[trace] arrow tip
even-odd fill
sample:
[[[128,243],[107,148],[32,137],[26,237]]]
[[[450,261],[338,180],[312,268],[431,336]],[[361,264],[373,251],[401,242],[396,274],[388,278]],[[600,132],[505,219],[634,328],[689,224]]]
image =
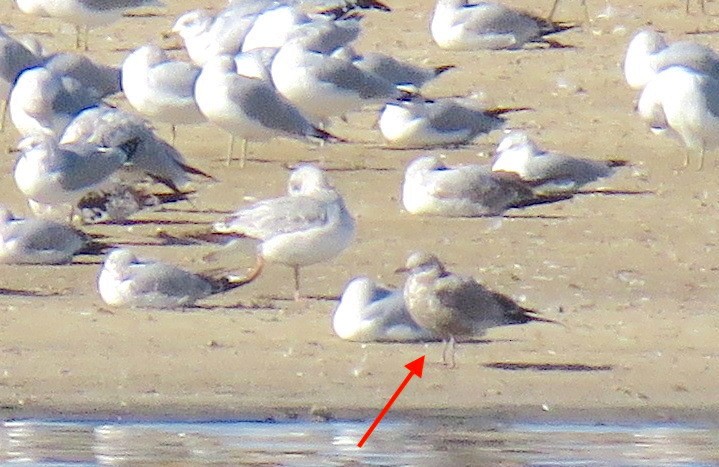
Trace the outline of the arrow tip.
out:
[[[424,355],[414,360],[404,366],[413,374],[420,378],[422,377],[425,358]]]

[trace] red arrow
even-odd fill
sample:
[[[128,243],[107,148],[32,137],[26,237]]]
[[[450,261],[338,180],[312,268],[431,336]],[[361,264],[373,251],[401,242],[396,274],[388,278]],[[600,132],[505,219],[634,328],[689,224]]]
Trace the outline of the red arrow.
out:
[[[389,410],[395,401],[407,385],[413,376],[422,377],[425,356],[423,356],[405,365],[409,372],[408,374],[388,401],[357,445],[361,449],[369,437],[370,437],[374,430]]]

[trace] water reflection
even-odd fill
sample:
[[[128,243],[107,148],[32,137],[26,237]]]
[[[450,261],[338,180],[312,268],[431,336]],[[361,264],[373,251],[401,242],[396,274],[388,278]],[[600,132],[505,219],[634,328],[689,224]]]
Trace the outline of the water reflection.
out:
[[[0,427],[0,462],[24,462],[36,465],[102,465],[193,464],[218,463],[237,465],[343,466],[348,465],[492,465],[589,465],[706,466],[719,464],[719,430],[713,429],[673,425],[646,425],[514,424],[478,429],[463,420],[424,423],[385,421],[361,450],[355,446],[367,427],[366,422],[292,423],[225,422],[199,423],[114,423],[25,420],[4,422]]]

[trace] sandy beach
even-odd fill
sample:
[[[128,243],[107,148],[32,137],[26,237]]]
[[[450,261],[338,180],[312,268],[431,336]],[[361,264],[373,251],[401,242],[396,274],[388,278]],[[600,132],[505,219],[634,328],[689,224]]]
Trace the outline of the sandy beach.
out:
[[[391,13],[367,12],[358,49],[388,53],[415,63],[458,66],[423,89],[428,97],[482,93],[488,105],[531,107],[530,111],[509,114],[507,128],[523,128],[543,147],[595,159],[626,159],[632,164],[593,188],[614,192],[579,195],[567,201],[509,211],[504,218],[456,219],[413,217],[402,210],[399,197],[404,166],[423,151],[386,150],[374,125],[376,109],[350,115],[348,123],[337,121],[329,129],[353,143],[318,146],[286,140],[251,145],[248,166],[224,166],[227,136],[210,125],[178,129],[177,146],[191,163],[218,178],[215,184],[198,180],[192,204],[179,202],[157,211],[140,212],[126,225],[91,225],[82,228],[116,245],[199,272],[219,267],[250,268],[254,261],[251,249],[219,262],[202,261],[212,246],[162,246],[155,236],[159,228],[174,235],[197,231],[249,201],[283,194],[290,165],[311,160],[326,168],[359,224],[356,242],[336,260],[303,269],[303,288],[313,299],[293,302],[292,269],[271,264],[257,281],[185,311],[149,311],[106,307],[95,290],[102,256],[82,256],[69,266],[0,266],[0,418],[40,415],[98,417],[123,415],[193,418],[252,418],[310,416],[367,417],[374,416],[407,373],[403,365],[426,353],[428,362],[423,379],[413,381],[394,407],[392,414],[526,418],[640,418],[717,420],[719,361],[717,299],[719,292],[717,152],[709,153],[704,171],[681,168],[685,148],[676,141],[654,135],[634,113],[635,93],[624,82],[620,64],[633,30],[650,23],[673,39],[690,39],[719,49],[718,16],[684,13],[684,2],[588,1],[592,22],[554,37],[571,48],[464,52],[444,52],[432,42],[428,27],[433,2],[396,0]],[[412,250],[434,251],[452,270],[475,278],[563,325],[531,324],[492,330],[476,342],[459,344],[456,370],[440,366],[441,344],[363,344],[346,342],[333,335],[329,317],[347,280],[362,274],[397,287],[404,279],[393,272]],[[152,15],[134,16],[91,32],[91,58],[117,65],[128,52],[150,41],[171,44],[160,37],[183,11],[210,3],[218,8],[226,2],[180,0]],[[4,2],[0,6],[0,23],[13,24],[12,35],[37,34],[49,50],[70,50],[74,44],[74,30],[52,19],[29,18]],[[11,175],[18,136],[10,123],[0,137],[0,180],[5,186],[0,202],[20,214],[30,212]],[[486,162],[503,132],[497,130],[466,147],[442,151],[450,164]],[[556,17],[574,22],[584,17],[579,2],[564,1]],[[551,5],[547,2],[531,12],[544,16]],[[169,139],[169,127],[158,123],[157,133]],[[531,2],[512,1],[507,4],[533,9]],[[719,15],[719,4],[707,3],[708,12]]]

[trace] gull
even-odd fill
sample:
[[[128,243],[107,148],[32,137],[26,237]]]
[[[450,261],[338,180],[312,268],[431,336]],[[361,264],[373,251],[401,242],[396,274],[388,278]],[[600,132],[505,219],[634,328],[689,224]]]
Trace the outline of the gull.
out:
[[[719,55],[712,49],[700,44],[688,41],[681,41],[668,44],[660,33],[650,28],[642,28],[635,33],[630,42],[626,52],[624,63],[624,72],[626,81],[632,89],[641,90],[661,71],[672,66],[683,66],[701,73],[709,74],[719,80]]]
[[[435,42],[440,48],[450,50],[498,49],[518,49],[528,42],[542,42],[556,45],[543,37],[544,36],[566,30],[569,26],[551,22],[524,12],[518,11],[493,2],[480,2],[468,5],[467,0],[437,0],[430,26],[431,34]]]
[[[339,303],[332,314],[332,324],[335,334],[342,339],[357,342],[410,342],[436,340],[437,336],[431,332],[419,326],[410,316],[405,306],[402,289],[390,289],[380,285],[367,277],[358,277],[353,279],[346,285]]]
[[[84,50],[87,51],[89,47],[88,40],[89,29],[109,24],[120,19],[125,11],[131,9],[150,6],[160,7],[165,5],[157,0],[25,0],[17,4],[24,13],[37,14],[57,18],[64,22],[74,25],[76,29],[76,48],[78,49],[82,46],[81,39],[81,32],[84,33]]]
[[[120,68],[96,63],[91,60],[82,54],[66,52],[62,52],[45,57],[42,66],[53,74],[74,79],[81,83],[82,87],[88,90],[90,95],[101,98],[121,92],[121,72]]]
[[[37,54],[21,42],[11,37],[5,32],[4,27],[0,24],[0,100],[2,100],[2,109],[0,109],[0,130],[4,129],[4,123],[6,119],[7,103],[11,89],[20,74],[25,70],[40,65],[43,61],[42,57]]]
[[[180,16],[173,26],[172,31],[181,37],[192,62],[202,67],[209,58],[221,55],[235,55],[241,52],[242,44],[258,13],[262,11],[263,2],[258,2],[256,6],[249,5],[245,7],[231,7],[222,11],[216,16],[207,10],[200,9],[187,12]]]
[[[190,272],[158,261],[138,259],[130,250],[117,248],[111,251],[106,258],[98,278],[98,290],[103,301],[110,306],[117,306],[166,309],[171,308],[184,308],[193,306],[197,300],[228,291],[247,283],[243,280],[225,276],[215,277]]]
[[[232,137],[228,157],[228,165],[232,155],[232,145],[235,135],[243,139],[243,146],[240,166],[244,166],[248,140],[257,141],[266,141],[275,137],[285,137],[297,139],[315,138],[324,141],[339,141],[341,140],[316,127],[289,101],[280,95],[271,84],[263,80],[251,78],[237,74],[234,59],[229,56],[220,56],[211,58],[204,66],[197,80],[195,88],[195,98],[201,111],[210,122],[230,133]]]
[[[164,51],[155,45],[150,44],[139,48],[125,58],[122,67],[122,89],[131,106],[141,114],[153,121],[159,121],[171,124],[173,145],[175,140],[175,126],[181,124],[197,124],[206,121],[195,100],[194,93],[195,84],[201,69],[189,63],[171,60]]]
[[[102,186],[130,159],[138,144],[138,139],[133,139],[113,148],[99,147],[93,144],[58,144],[54,138],[47,135],[37,134],[22,139],[18,146],[20,153],[14,168],[14,178],[19,189],[29,199],[45,205],[75,204],[85,194]]]
[[[505,177],[493,172],[489,166],[475,165],[448,167],[437,154],[421,156],[410,162],[406,169],[402,189],[402,202],[406,210],[411,214],[432,215],[451,217],[469,217],[501,215],[505,210],[529,201],[535,198],[531,187],[517,179]]]
[[[456,68],[454,65],[447,65],[432,67],[423,67],[399,60],[391,56],[382,53],[370,52],[359,54],[353,50],[351,46],[345,46],[334,50],[331,55],[334,57],[352,61],[355,66],[362,70],[373,73],[397,85],[411,85],[417,88],[421,88],[425,84],[447,71]]]
[[[536,312],[522,307],[506,296],[488,289],[477,282],[474,278],[462,276],[449,272],[435,255],[422,252],[413,252],[408,258],[405,267],[397,271],[409,272],[403,291],[405,304],[410,315],[419,325],[440,337],[445,343],[443,351],[443,363],[449,364],[450,368],[455,368],[455,343],[457,339],[479,335],[492,327],[521,324],[533,321],[555,323],[555,321],[537,316]],[[447,354],[450,350],[448,361]]]
[[[198,169],[187,164],[181,153],[171,145],[157,137],[147,122],[135,115],[120,109],[102,106],[85,110],[74,119],[65,130],[60,140],[60,144],[87,143],[102,147],[113,147],[118,146],[129,140],[137,140],[137,144],[130,163],[123,166],[124,171],[138,173],[143,176],[147,175],[178,193],[190,182],[190,175],[195,175],[214,181],[213,177]]]
[[[20,134],[24,136],[40,133],[51,135],[60,135],[72,119],[83,110],[96,105],[100,103],[100,99],[78,81],[72,78],[58,75],[43,67],[36,67],[25,71],[18,78],[10,94],[9,107],[11,120]]]
[[[559,153],[541,150],[523,131],[513,131],[504,138],[498,145],[492,166],[492,171],[516,177],[523,182],[531,185],[536,195],[546,195],[575,193],[582,187],[601,178],[609,177],[615,173],[615,168],[627,165],[627,161],[617,160],[593,160],[575,157]]]
[[[379,116],[379,130],[389,146],[400,148],[419,148],[454,145],[468,143],[478,136],[499,128],[504,124],[505,119],[499,116],[505,113],[521,109],[482,109],[465,104],[466,99],[446,98],[431,100],[416,97],[387,103]]]
[[[74,255],[83,249],[87,244],[85,236],[76,230],[68,226],[57,222],[41,219],[16,217],[6,208],[0,206],[0,263],[7,264],[65,264],[71,262]]]
[[[719,79],[681,66],[674,66],[661,71],[647,85],[641,93],[638,104],[638,111],[643,120],[647,121],[653,133],[666,134],[682,141],[687,149],[684,166],[689,166],[689,151],[699,151],[699,169],[703,168],[705,151],[719,147]]]
[[[280,48],[273,61],[271,72],[273,81],[278,91],[297,106],[300,110],[315,122],[322,122],[332,116],[340,116],[370,104],[383,103],[388,100],[400,97],[404,94],[391,82],[373,73],[369,73],[358,68],[350,61],[337,58],[309,49],[306,44],[314,39],[312,34],[293,38]]]
[[[342,196],[337,192],[321,169],[313,165],[303,164],[294,169],[289,178],[287,196],[261,201],[241,209],[213,225],[213,232],[234,237],[248,237],[261,241],[257,247],[257,267],[248,279],[258,276],[267,262],[283,264],[292,267],[294,272],[295,300],[300,299],[300,268],[329,260],[337,256],[351,244],[355,235],[355,221],[345,206]]]

